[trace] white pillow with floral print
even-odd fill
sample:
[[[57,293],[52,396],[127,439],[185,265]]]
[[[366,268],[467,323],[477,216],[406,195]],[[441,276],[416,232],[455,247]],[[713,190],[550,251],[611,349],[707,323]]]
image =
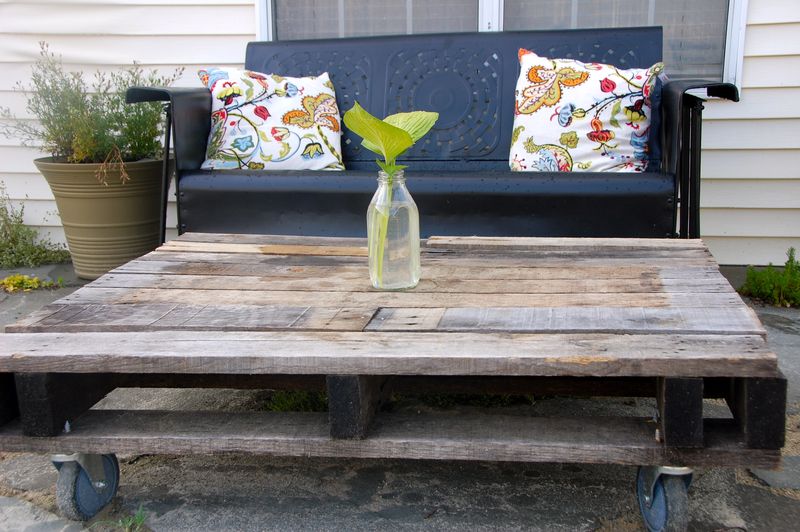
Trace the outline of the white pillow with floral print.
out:
[[[646,169],[651,112],[650,97],[663,64],[659,63],[647,69],[634,68],[625,70],[609,65],[564,59],[548,59],[521,48],[519,54],[521,69],[516,88],[514,125],[510,156],[511,169],[517,171],[587,171],[640,172]]]
[[[201,81],[212,93],[211,129],[203,169],[344,170],[341,156],[341,123],[333,86],[327,73],[314,77],[295,78],[236,69],[207,68],[198,72]]]

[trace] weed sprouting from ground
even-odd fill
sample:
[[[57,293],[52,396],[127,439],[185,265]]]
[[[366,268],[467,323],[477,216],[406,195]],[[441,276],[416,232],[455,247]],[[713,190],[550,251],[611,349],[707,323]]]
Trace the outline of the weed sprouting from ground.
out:
[[[43,280],[36,277],[20,274],[15,274],[6,277],[0,280],[0,288],[7,292],[11,293],[21,291],[26,292],[38,289],[54,289],[63,287],[63,279],[59,278],[57,281],[47,280]]]
[[[321,392],[307,391],[291,391],[279,390],[271,393],[263,407],[263,410],[279,412],[326,412],[328,409],[327,394]]]
[[[70,258],[69,252],[62,246],[53,243],[47,239],[40,238],[34,229],[23,224],[24,208],[15,209],[11,203],[4,187],[0,184],[0,268],[35,267],[43,264],[68,262]]]
[[[787,260],[782,271],[769,264],[766,268],[758,270],[752,267],[748,268],[744,285],[740,289],[741,294],[761,301],[770,304],[783,307],[800,307],[800,265],[795,257],[795,248],[789,248],[787,255]]]

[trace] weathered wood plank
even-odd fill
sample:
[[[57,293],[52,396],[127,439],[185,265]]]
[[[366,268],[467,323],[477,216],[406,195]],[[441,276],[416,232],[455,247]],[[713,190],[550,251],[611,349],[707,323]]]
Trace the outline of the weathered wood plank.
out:
[[[151,304],[146,303],[131,305],[90,304],[86,305],[60,305],[60,310],[28,325],[15,324],[7,327],[7,332],[93,332],[165,330],[179,328],[183,330],[283,330],[288,329],[358,331],[364,329],[377,309],[276,306],[208,305]]]
[[[699,239],[608,238],[552,237],[493,237],[471,236],[430,236],[425,243],[428,248],[442,248],[476,250],[500,250],[504,252],[511,250],[530,250],[535,251],[564,249],[562,248],[583,250],[585,248],[595,249],[599,248],[621,250],[646,249],[662,250],[689,249],[706,250],[706,245]]]
[[[19,416],[19,412],[17,404],[17,399],[14,375],[9,373],[0,373],[0,426]]]
[[[513,280],[638,279],[644,277],[666,279],[725,279],[716,268],[707,266],[682,268],[643,266],[612,266],[508,267],[499,264],[484,268],[462,266],[453,260],[454,265],[434,264],[425,264],[425,275],[431,278],[459,279],[464,280],[504,279]],[[353,279],[363,279],[368,276],[368,264],[353,264],[289,266],[272,262],[227,262],[204,260],[171,261],[140,258],[114,269],[111,273],[139,273],[169,275],[219,275],[241,277],[255,276],[269,278],[279,277],[286,278],[322,277],[334,273],[340,278]]]
[[[89,285],[57,301],[60,304],[128,304],[151,303],[179,303],[189,305],[237,305],[346,307],[353,308],[400,307],[415,308],[468,307],[618,307],[726,307],[744,305],[736,293],[592,293],[536,294],[506,293],[502,294],[440,293],[434,297],[431,293],[409,291],[387,292],[376,291],[364,292],[314,292],[274,290],[266,291],[232,289],[226,290],[171,289],[167,290],[148,288],[127,289],[122,288],[106,288]]]
[[[158,248],[163,251],[192,251],[238,253],[255,253],[277,255],[309,255],[367,257],[367,248],[360,246],[307,245],[299,244],[255,244],[233,243],[210,243],[172,240]]]
[[[228,233],[185,233],[171,241],[179,242],[226,243],[268,245],[288,245],[325,246],[354,247],[363,247],[367,245],[365,238],[342,237],[324,237],[289,235],[234,234]]]
[[[745,443],[749,448],[768,449],[779,449],[785,445],[785,423],[787,382],[784,376],[780,375],[772,378],[740,378],[732,380],[732,393],[728,399],[728,403],[735,418],[744,435]]]
[[[524,332],[528,333],[545,332],[573,333],[578,332],[606,332],[646,334],[651,333],[749,334],[766,335],[764,328],[744,305],[738,307],[709,309],[699,308],[592,307],[460,308],[380,308],[365,329],[369,331],[417,331],[430,330],[445,331]]]
[[[330,433],[331,438],[340,439],[362,439],[366,437],[373,419],[381,404],[388,396],[388,378],[384,376],[342,375],[328,375],[326,380],[327,390]]]
[[[59,311],[66,306],[64,305],[51,304],[20,319],[14,323],[5,327],[5,332],[13,332],[14,329],[20,327],[24,328],[38,322]]]
[[[151,332],[9,334],[0,345],[0,372],[220,373],[332,374],[349,375],[444,375],[569,376],[776,377],[777,359],[759,335],[665,335],[461,333],[407,332],[400,339],[396,333],[369,332],[293,332],[156,331]]]
[[[656,395],[659,413],[659,423],[661,431],[661,439],[667,447],[700,448],[704,446],[703,415],[703,378],[680,378],[664,377],[658,379]]]
[[[560,418],[435,414],[417,415],[381,414],[368,438],[361,440],[330,439],[326,413],[291,413],[177,412],[96,410],[88,412],[73,424],[72,432],[53,438],[24,438],[15,422],[0,428],[0,446],[9,451],[172,454],[202,454],[228,452],[291,456],[512,461],[516,462],[609,463],[635,465],[715,466],[776,468],[780,463],[780,451],[746,449],[737,438],[737,430],[724,421],[707,421],[707,449],[667,450],[653,438],[654,427],[649,420],[630,418]]]
[[[444,278],[423,278],[413,290],[414,293],[456,293],[489,294],[521,293],[532,294],[599,293],[736,293],[726,279],[673,279],[661,280],[656,277],[643,276],[635,279],[580,279],[558,280],[496,279],[479,280]],[[291,278],[256,276],[198,275],[169,275],[138,273],[108,273],[95,281],[92,287],[115,288],[140,288],[214,290],[227,290],[234,287],[240,290],[257,291],[373,292],[368,276],[355,278],[349,275],[341,276],[336,270],[318,276],[304,275]]]
[[[116,387],[113,377],[99,374],[19,373],[14,375],[21,423],[24,435],[41,437],[57,435],[66,430],[66,425],[90,408]]]
[[[600,256],[572,252],[541,254],[512,253],[506,254],[486,254],[479,252],[456,253],[445,250],[422,250],[421,258],[423,267],[437,264],[445,266],[459,265],[465,267],[532,267],[572,268],[577,265],[590,266],[625,267],[629,266],[652,267],[717,267],[713,258],[693,251],[687,256],[681,252],[655,254],[651,252],[638,252],[634,254],[615,254],[610,252]],[[212,262],[216,264],[232,264],[236,263],[259,264],[276,264],[286,266],[327,266],[347,264],[352,265],[365,265],[363,257],[304,255],[266,255],[250,253],[212,253],[192,251],[181,252],[157,250],[137,259],[143,261],[154,260],[172,262]]]

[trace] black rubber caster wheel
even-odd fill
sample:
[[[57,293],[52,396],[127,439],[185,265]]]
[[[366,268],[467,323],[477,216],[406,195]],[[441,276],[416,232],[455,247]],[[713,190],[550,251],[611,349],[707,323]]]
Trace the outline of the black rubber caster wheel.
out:
[[[641,513],[646,527],[649,532],[684,532],[688,529],[689,517],[687,492],[690,479],[679,476],[662,474],[658,479],[653,487],[652,496],[648,493],[649,489],[645,484],[645,476],[643,472],[643,468],[639,468],[637,476],[637,496]]]
[[[103,465],[106,478],[104,485],[96,489],[92,484],[88,475],[78,462],[74,461],[65,462],[56,464],[59,474],[56,486],[56,500],[57,506],[62,514],[69,519],[80,521],[89,520],[102,510],[112,500],[116,493],[119,485],[120,472],[117,457],[113,454],[102,455]]]

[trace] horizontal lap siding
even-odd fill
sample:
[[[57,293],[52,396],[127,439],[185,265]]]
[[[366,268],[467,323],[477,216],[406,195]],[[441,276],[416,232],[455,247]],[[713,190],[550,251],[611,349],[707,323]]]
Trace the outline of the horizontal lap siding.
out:
[[[166,75],[179,65],[186,68],[178,86],[199,86],[196,70],[205,66],[234,66],[243,64],[246,43],[255,39],[256,21],[253,0],[103,0],[57,1],[28,0],[0,3],[0,94],[0,99],[18,117],[30,119],[23,95],[11,91],[16,81],[29,82],[31,65],[38,56],[38,42],[43,40],[49,43],[52,51],[61,56],[67,69],[92,73],[97,70],[112,70],[135,61],[146,68],[156,68]],[[0,137],[0,178],[15,205],[24,207],[24,221],[55,241],[64,242],[63,231],[49,187],[33,165],[33,159],[46,154],[21,146],[19,140]],[[174,200],[170,204],[167,222],[172,228],[177,224]],[[168,238],[176,235],[176,230],[168,230]]]
[[[704,114],[701,213],[701,233],[718,262],[724,264],[783,264],[788,246],[800,247],[800,108],[796,103],[800,97],[800,7],[795,0],[749,0],[740,103],[709,101]]]

